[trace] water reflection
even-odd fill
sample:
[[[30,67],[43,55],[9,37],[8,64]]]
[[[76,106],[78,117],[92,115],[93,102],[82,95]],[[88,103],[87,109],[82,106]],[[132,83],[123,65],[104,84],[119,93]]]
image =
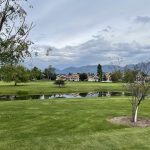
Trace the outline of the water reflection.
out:
[[[92,98],[97,97],[105,97],[120,96],[131,96],[131,94],[130,93],[122,92],[114,92],[106,91],[108,92],[104,91],[106,92],[102,91],[104,92],[100,91],[102,92],[97,92],[81,93],[67,93],[63,94],[59,93],[55,94],[43,95],[27,95],[23,96],[17,95],[1,95],[0,98],[1,101],[5,100],[3,101],[18,100],[24,100],[37,99],[42,100],[46,99],[61,98],[87,98],[94,97]]]
[[[82,97],[87,97],[88,93],[79,93],[79,96]]]

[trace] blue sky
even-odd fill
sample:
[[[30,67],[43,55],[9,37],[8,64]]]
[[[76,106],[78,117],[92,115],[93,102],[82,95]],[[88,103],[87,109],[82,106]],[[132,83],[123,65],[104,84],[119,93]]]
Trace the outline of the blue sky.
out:
[[[28,15],[28,21],[31,22],[33,21],[36,26],[35,27],[30,34],[30,37],[35,44],[33,45],[39,53],[39,55],[33,58],[27,63],[31,66],[37,65],[42,68],[51,64],[59,69],[71,66],[78,66],[98,64],[99,63],[104,64],[108,64],[115,63],[116,60],[121,59],[121,65],[140,62],[140,61],[144,61],[149,59],[150,47],[150,0],[43,0],[31,0],[28,3],[33,5],[34,9],[27,9]],[[49,56],[45,56],[45,50],[47,47],[51,47],[52,51],[51,51]]]

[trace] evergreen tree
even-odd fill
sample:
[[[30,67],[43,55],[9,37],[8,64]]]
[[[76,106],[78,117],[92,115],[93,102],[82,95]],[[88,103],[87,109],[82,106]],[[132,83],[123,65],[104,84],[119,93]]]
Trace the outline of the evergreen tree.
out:
[[[103,81],[102,80],[102,66],[99,64],[98,63],[97,70],[97,74],[99,78],[99,82]]]

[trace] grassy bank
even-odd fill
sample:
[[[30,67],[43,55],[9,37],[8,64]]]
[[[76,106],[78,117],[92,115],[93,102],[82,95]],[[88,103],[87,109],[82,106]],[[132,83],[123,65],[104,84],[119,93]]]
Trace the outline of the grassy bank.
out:
[[[115,116],[130,115],[130,104],[128,98],[117,98],[106,98],[84,99],[80,99],[76,100],[72,99],[68,100],[61,99],[61,100],[29,101],[18,101],[0,102],[0,149],[3,150],[92,150],[90,149],[98,150],[102,149],[103,150],[140,150],[144,150],[150,149],[149,140],[150,132],[150,128],[130,128],[126,126],[114,125],[108,122],[107,123],[107,119]],[[150,117],[150,101],[145,101],[141,106],[139,115],[143,117]]]
[[[120,91],[124,90],[123,85],[124,84],[118,83],[106,83],[88,82],[66,82],[66,83],[65,87],[61,88],[60,88],[53,84],[53,82],[43,81],[39,81],[41,82],[31,82],[23,84],[18,84],[18,86],[14,86],[14,83],[10,83],[0,82],[0,94],[15,94],[19,93],[32,94],[38,94],[55,93],[65,93],[84,92],[99,91],[103,90],[104,91]]]

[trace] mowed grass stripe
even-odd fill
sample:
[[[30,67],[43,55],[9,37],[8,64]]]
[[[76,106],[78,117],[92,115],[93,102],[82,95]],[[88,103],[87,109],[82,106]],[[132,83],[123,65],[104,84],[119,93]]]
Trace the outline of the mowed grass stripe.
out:
[[[66,99],[58,100],[47,100],[41,101],[37,100],[31,101],[20,101],[0,102],[0,149],[9,150],[29,150],[33,149],[42,150],[56,149],[60,150],[71,149],[78,149],[76,150],[84,149],[88,150],[89,149],[115,149],[149,149],[149,144],[150,128],[131,128],[127,126],[115,125],[108,122],[107,119],[116,116],[130,116],[130,105],[129,98],[116,97],[112,98],[104,98],[82,99],[74,100],[76,99],[64,100]],[[139,115],[146,118],[150,117],[149,108],[150,103],[148,99],[141,106],[139,111]]]
[[[36,81],[38,82],[34,82],[22,83],[18,84],[18,86],[14,86],[14,83],[12,82],[10,83],[0,82],[0,94],[15,94],[19,93],[32,94],[41,94],[58,93],[76,93],[74,92],[80,93],[96,91],[121,91],[125,90],[125,89],[122,83],[107,83],[89,82],[66,82],[66,83],[65,87],[61,88],[60,88],[53,84],[55,83],[51,81]]]

